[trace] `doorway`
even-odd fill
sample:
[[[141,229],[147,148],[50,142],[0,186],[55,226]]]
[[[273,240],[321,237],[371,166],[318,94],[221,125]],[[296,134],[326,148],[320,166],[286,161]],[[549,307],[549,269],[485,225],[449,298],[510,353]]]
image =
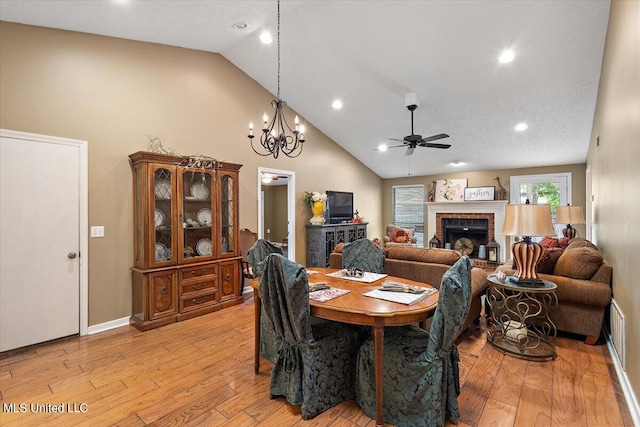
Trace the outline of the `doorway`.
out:
[[[0,246],[0,351],[5,351],[72,335],[86,335],[88,331],[88,260],[87,155],[87,142],[0,129],[1,199],[0,233],[3,237]]]
[[[295,261],[295,172],[289,171],[258,167],[258,236],[282,247],[284,253],[290,260]]]

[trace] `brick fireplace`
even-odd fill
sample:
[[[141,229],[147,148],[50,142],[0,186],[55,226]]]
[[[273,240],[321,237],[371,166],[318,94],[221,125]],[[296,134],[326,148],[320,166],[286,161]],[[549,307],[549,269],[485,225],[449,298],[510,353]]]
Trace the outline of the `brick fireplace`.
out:
[[[427,230],[425,230],[425,244],[435,234],[441,242],[443,248],[448,241],[453,248],[456,239],[467,236],[474,244],[473,258],[477,257],[479,244],[485,244],[493,238],[500,246],[500,263],[506,260],[505,254],[510,251],[506,246],[506,238],[499,234],[504,222],[504,207],[508,201],[477,201],[473,202],[433,202],[427,203]]]

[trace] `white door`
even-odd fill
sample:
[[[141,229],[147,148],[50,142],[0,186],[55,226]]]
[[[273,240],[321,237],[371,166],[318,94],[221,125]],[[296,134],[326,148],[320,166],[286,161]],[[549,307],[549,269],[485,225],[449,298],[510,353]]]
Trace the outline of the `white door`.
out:
[[[0,352],[80,333],[80,266],[79,262],[80,242],[80,149],[77,145],[7,136],[4,132],[0,141]]]

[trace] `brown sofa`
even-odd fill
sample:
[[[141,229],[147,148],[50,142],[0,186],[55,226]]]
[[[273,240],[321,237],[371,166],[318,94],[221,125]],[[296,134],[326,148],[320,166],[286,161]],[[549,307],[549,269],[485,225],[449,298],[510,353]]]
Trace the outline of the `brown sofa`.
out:
[[[547,248],[538,266],[538,274],[543,279],[553,282],[557,285],[556,294],[558,301],[558,305],[550,311],[549,316],[554,323],[558,330],[586,336],[585,343],[594,345],[600,334],[605,312],[611,301],[612,295],[611,285],[612,273],[612,266],[605,261],[595,245],[587,240],[580,238],[570,240],[565,248],[555,247]],[[509,276],[515,272],[512,263],[508,262],[497,268]]]
[[[434,248],[402,247],[398,246],[385,249],[384,273],[394,276],[425,283],[439,288],[444,273],[461,257],[460,253],[451,250]],[[466,329],[473,321],[479,319],[481,312],[481,298],[488,286],[487,273],[482,269],[474,267],[472,271],[472,304],[468,315],[463,326],[462,330]],[[342,268],[342,251],[343,243],[337,245],[330,255],[330,268]]]

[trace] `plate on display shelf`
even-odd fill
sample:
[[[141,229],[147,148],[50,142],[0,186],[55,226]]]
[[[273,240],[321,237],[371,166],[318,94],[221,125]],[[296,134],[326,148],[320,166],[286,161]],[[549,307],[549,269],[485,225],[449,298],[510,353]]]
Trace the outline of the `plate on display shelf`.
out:
[[[155,186],[155,195],[156,199],[160,199],[167,200],[171,198],[171,182],[167,180],[157,180]]]
[[[155,211],[155,228],[163,226],[165,222],[165,216],[163,212],[160,209],[156,208]]]
[[[196,245],[196,251],[199,255],[203,256],[207,256],[211,255],[212,251],[212,244],[211,240],[207,238],[203,238],[198,241]]]
[[[212,213],[210,209],[206,208],[199,209],[196,215],[196,219],[200,225],[211,225],[212,221]]]
[[[209,191],[206,185],[202,183],[195,183],[191,186],[190,190],[190,194],[198,200],[206,200],[209,194]]]
[[[171,259],[171,252],[164,244],[160,243],[156,243],[155,247],[156,255],[156,262],[161,262],[166,261]]]

